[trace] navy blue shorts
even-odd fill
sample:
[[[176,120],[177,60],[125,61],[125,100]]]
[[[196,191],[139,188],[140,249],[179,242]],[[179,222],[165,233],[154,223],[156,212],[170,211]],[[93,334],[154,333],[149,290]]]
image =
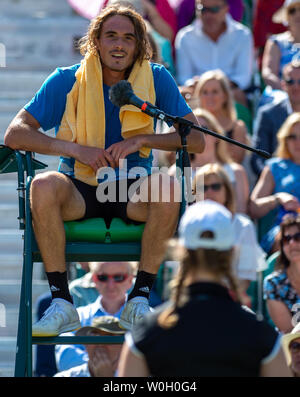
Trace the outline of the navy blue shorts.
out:
[[[83,196],[86,206],[86,210],[84,216],[80,220],[92,218],[103,218],[105,222],[108,229],[113,218],[118,218],[122,219],[125,223],[130,224],[140,224],[145,222],[134,221],[127,217],[127,205],[129,200],[128,195],[128,190],[131,185],[139,179],[139,178],[127,180],[127,199],[123,201],[118,201],[119,195],[119,181],[117,181],[116,190],[116,201],[110,201],[102,202],[98,201],[96,193],[98,186],[92,186],[67,175],[81,194]]]

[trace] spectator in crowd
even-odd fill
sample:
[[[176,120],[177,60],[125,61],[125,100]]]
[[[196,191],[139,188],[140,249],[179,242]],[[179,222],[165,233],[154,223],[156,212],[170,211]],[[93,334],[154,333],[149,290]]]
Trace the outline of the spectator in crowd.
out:
[[[216,376],[290,376],[280,344],[280,336],[270,325],[263,321],[257,321],[254,314],[243,309],[239,301],[232,298],[225,283],[238,294],[235,278],[232,274],[232,259],[235,236],[231,212],[218,203],[206,199],[190,206],[181,219],[179,227],[179,242],[185,248],[179,271],[174,283],[174,289],[170,301],[146,316],[133,328],[132,332],[126,334],[118,369],[118,376],[187,376],[191,377]]]
[[[255,226],[249,217],[236,211],[236,200],[232,185],[224,169],[220,164],[215,163],[205,165],[198,169],[194,177],[192,185],[193,191],[196,197],[196,201],[209,199],[217,202],[225,206],[232,214],[233,223],[235,234],[235,240],[237,248],[235,254],[235,259],[233,262],[234,273],[238,281],[238,285],[241,299],[243,304],[251,307],[251,300],[247,293],[250,282],[256,280],[256,272],[266,270],[265,254],[259,245],[257,241]]]
[[[300,0],[286,0],[283,5],[273,16],[273,21],[283,23],[288,26],[288,30],[283,33],[270,36],[266,43],[262,60],[262,76],[266,85],[268,85],[274,89],[281,90],[281,79],[283,67],[287,64],[291,62],[293,58],[300,58],[300,52],[299,48],[300,40]]]
[[[98,291],[98,298],[92,303],[78,308],[81,326],[90,326],[94,318],[99,316],[108,315],[120,318],[120,316],[127,298],[127,292],[132,286],[135,269],[132,262],[91,262],[92,279]],[[83,345],[56,345],[56,360],[59,371],[65,370],[83,363],[87,361],[87,353]]]
[[[196,0],[197,17],[195,21],[178,32],[175,42],[177,79],[179,85],[189,85],[191,80],[209,70],[220,69],[224,72],[230,81],[233,91],[235,99],[242,104],[247,105],[246,97],[243,91],[247,89],[250,85],[253,71],[253,45],[251,33],[249,29],[243,25],[233,20],[228,13],[228,5],[227,0]]]
[[[245,123],[241,120],[238,121],[232,93],[229,82],[225,74],[221,70],[207,71],[196,81],[194,98],[198,101],[198,106],[208,111],[214,115],[222,127],[225,132],[225,136],[249,145],[250,141]],[[245,150],[236,145],[230,144],[226,144],[227,150],[231,158],[237,163],[242,164],[245,157]]]
[[[286,31],[286,27],[282,24],[275,23],[271,20],[273,15],[283,4],[285,0],[256,0],[254,3],[253,31],[254,45],[257,50],[257,54],[259,63],[259,69],[261,69],[261,60],[265,45],[266,42],[270,34],[277,34]]]
[[[286,213],[291,211],[295,212],[299,210],[300,203],[300,114],[299,112],[290,115],[280,129],[277,136],[279,144],[276,157],[267,161],[259,179],[251,194],[249,205],[249,209],[250,213],[253,218],[261,218],[268,214],[273,210],[277,213],[271,228],[265,235],[260,243],[267,254],[276,251],[279,247],[275,244],[277,235],[279,231],[279,225],[283,217]]]
[[[195,0],[182,0],[179,5],[177,10],[178,30],[192,23],[195,17]],[[229,9],[229,13],[230,13],[234,20],[240,22],[242,18],[244,9],[244,5],[242,0],[228,0]]]
[[[122,344],[87,344],[85,347],[88,356],[88,360],[82,364],[64,371],[58,372],[54,377],[111,377],[115,376],[119,360]],[[93,319],[92,325],[83,327],[76,331],[76,336],[108,336],[121,335],[126,332],[119,327],[119,319],[112,316],[101,316]]]
[[[95,301],[99,297],[99,293],[94,282],[92,278],[93,274],[90,266],[94,264],[88,262],[87,272],[81,277],[75,279],[70,282],[69,285],[70,292],[72,296],[73,302],[76,307],[84,306]]]
[[[284,352],[286,356],[287,362],[291,370],[294,377],[300,377],[300,323],[299,323],[293,328],[292,332],[283,336],[282,341]]]
[[[282,88],[287,94],[287,98],[278,102],[273,102],[266,104],[258,109],[257,115],[254,123],[253,140],[253,146],[258,149],[264,150],[273,155],[276,150],[278,145],[277,136],[278,131],[286,119],[291,113],[300,111],[300,64],[299,60],[294,60],[283,68],[282,84]],[[258,177],[261,173],[265,165],[265,159],[254,153],[251,156],[251,164],[253,172]]]
[[[234,188],[237,212],[243,213],[247,213],[249,190],[248,178],[245,170],[243,166],[233,161],[230,157],[227,150],[227,145],[225,141],[208,134],[206,134],[206,149],[201,155],[195,154],[190,154],[192,171],[192,177],[198,168],[210,163],[217,163],[223,166]],[[208,129],[221,135],[224,135],[224,131],[214,116],[209,112],[198,107],[194,112],[200,125]],[[176,164],[173,164],[169,170],[169,175],[175,175]]]
[[[131,107],[122,107],[120,120],[120,109],[109,100],[109,88],[122,80],[128,79],[137,95],[152,102],[167,113],[177,115],[197,124],[197,120],[181,95],[173,78],[163,66],[150,63],[151,51],[143,18],[131,8],[116,5],[104,9],[91,23],[87,34],[81,41],[81,52],[84,56],[82,63],[66,68],[59,68],[46,80],[37,94],[16,116],[6,131],[4,142],[11,148],[61,156],[59,172],[51,171],[36,175],[31,184],[31,205],[35,235],[41,252],[53,300],[50,309],[32,328],[34,336],[53,336],[76,329],[81,325],[69,291],[67,275],[65,269],[65,232],[62,221],[99,217],[103,217],[108,225],[114,217],[119,217],[127,223],[145,223],[142,241],[140,267],[134,286],[125,305],[120,321],[122,326],[129,328],[150,309],[148,298],[164,256],[165,243],[175,232],[179,214],[178,185],[177,180],[161,173],[151,174],[152,149],[175,150],[181,147],[180,136],[175,132],[155,135],[155,123],[152,118]],[[127,201],[116,199],[100,203],[96,197],[99,181],[96,176],[97,170],[108,166],[114,171],[112,183],[118,193],[121,178],[127,179],[127,189],[140,178],[130,179],[130,170],[137,166],[144,168],[147,176],[139,181],[143,193],[151,188],[157,192],[166,183],[170,185],[170,201],[156,201],[135,192],[130,198],[125,191]],[[202,152],[205,145],[203,134],[193,128],[187,139],[190,152]],[[127,173],[120,172],[119,160],[127,158]],[[44,131],[55,128],[56,138],[50,137],[38,130],[41,126]]]
[[[264,279],[264,296],[266,300],[268,312],[273,322],[280,332],[286,333],[290,332],[295,325],[293,319],[299,318],[300,312],[300,214],[296,216],[286,215],[280,226],[280,236],[279,240],[280,246],[280,255],[277,261],[276,270]]]

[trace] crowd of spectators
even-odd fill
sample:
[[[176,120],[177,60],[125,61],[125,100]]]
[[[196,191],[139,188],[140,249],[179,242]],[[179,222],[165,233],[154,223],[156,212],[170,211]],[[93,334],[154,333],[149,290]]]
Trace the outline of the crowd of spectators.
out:
[[[203,153],[191,155],[193,190],[197,200],[209,199],[225,206],[234,218],[235,238],[240,248],[234,263],[238,283],[237,290],[243,304],[251,307],[252,303],[247,291],[251,282],[256,280],[257,270],[265,267],[267,258],[274,252],[280,252],[276,269],[265,280],[264,286],[268,312],[274,328],[281,333],[299,332],[293,321],[300,307],[300,222],[297,216],[300,212],[300,0],[180,0],[176,1],[166,0],[120,1],[120,3],[130,4],[143,14],[149,25],[149,34],[157,49],[156,61],[163,63],[173,76],[186,100],[193,110],[199,125],[241,142],[269,152],[273,157],[268,160],[206,134],[206,148]],[[98,284],[100,279],[88,272],[82,281],[87,288],[92,288],[89,306],[84,306],[81,311],[81,324],[85,326],[93,323],[94,316],[111,315],[118,317],[131,281],[131,275],[123,285],[123,297],[113,309],[105,307],[98,294],[105,295]],[[71,366],[86,364],[90,356],[83,346],[65,346],[57,348],[59,370],[69,370]],[[286,348],[287,355],[298,357],[300,334],[298,339],[291,337]],[[62,353],[71,352],[78,360],[72,358],[72,365],[62,365]],[[174,157],[168,158],[169,173],[175,175]],[[267,221],[268,226],[263,235],[259,235],[259,228]],[[89,307],[95,309],[86,323],[83,313],[89,313]],[[299,375],[299,363],[292,368],[295,376]],[[113,277],[114,269],[103,271],[109,277]],[[258,101],[254,101],[253,92],[259,95]],[[108,368],[115,373],[116,364]],[[99,267],[91,271],[100,274]],[[105,310],[96,313],[103,306]]]

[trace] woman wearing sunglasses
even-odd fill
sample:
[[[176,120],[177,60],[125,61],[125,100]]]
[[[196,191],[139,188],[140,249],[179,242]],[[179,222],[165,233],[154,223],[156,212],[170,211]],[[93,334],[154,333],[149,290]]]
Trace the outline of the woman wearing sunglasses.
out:
[[[284,4],[273,16],[272,20],[276,23],[282,23],[288,26],[288,30],[286,32],[271,36],[266,43],[262,60],[262,75],[265,83],[274,89],[281,90],[281,81],[282,70],[285,65],[291,62],[294,57],[300,58],[299,43],[300,45],[300,0],[285,0]]]
[[[234,272],[238,282],[239,291],[243,304],[251,307],[251,301],[246,292],[249,286],[250,282],[256,280],[256,272],[266,269],[265,254],[260,247],[257,241],[255,228],[253,222],[246,216],[236,211],[236,200],[232,185],[222,165],[216,164],[208,164],[198,169],[193,180],[192,187],[197,201],[209,199],[217,202],[223,205],[231,212],[234,226],[236,246],[236,255],[233,264]]]
[[[246,213],[249,194],[249,186],[248,177],[243,166],[233,161],[230,156],[227,149],[227,143],[224,141],[208,134],[205,135],[206,144],[205,151],[199,155],[195,153],[190,154],[192,173],[193,177],[198,168],[209,163],[216,163],[222,165],[227,173],[232,184],[235,196],[236,206],[237,212]],[[224,135],[224,130],[214,116],[214,115],[207,111],[197,107],[193,112],[198,121],[199,125],[215,132],[221,135]],[[176,166],[174,163],[169,170],[169,175],[175,175]]]
[[[296,212],[300,210],[300,112],[296,113],[292,113],[286,120],[280,129],[277,134],[278,145],[277,156],[267,161],[258,181],[251,194],[249,205],[249,211],[251,216],[258,219],[268,215],[268,217],[273,219],[270,227],[263,237],[260,243],[265,252],[269,254],[278,250],[278,243],[276,243],[276,237],[279,231],[279,225],[284,215],[289,212]]]
[[[297,321],[300,322],[300,215],[295,216],[287,214],[280,226],[280,255],[277,261],[276,270],[267,277],[264,282],[264,293],[267,304],[268,311],[272,320],[278,329],[284,333],[290,332]]]

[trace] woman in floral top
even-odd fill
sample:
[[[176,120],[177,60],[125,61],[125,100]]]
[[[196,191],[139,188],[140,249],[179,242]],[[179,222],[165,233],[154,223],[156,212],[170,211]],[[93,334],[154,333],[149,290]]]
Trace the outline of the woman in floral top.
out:
[[[265,299],[267,300],[267,306],[271,319],[280,331],[286,333],[291,331],[295,325],[300,319],[300,215],[287,215],[281,223],[280,254],[277,269],[265,279],[264,286]]]

